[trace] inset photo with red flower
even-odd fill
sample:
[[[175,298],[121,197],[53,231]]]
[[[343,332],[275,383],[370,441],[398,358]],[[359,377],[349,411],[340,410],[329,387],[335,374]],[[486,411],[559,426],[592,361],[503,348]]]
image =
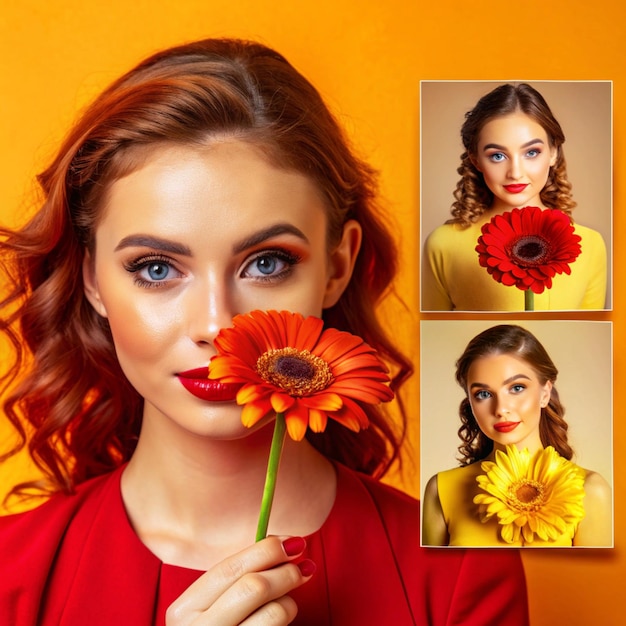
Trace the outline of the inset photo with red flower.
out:
[[[421,81],[420,225],[420,310],[425,311],[494,312],[612,310],[612,81],[550,81],[514,80],[510,81]]]

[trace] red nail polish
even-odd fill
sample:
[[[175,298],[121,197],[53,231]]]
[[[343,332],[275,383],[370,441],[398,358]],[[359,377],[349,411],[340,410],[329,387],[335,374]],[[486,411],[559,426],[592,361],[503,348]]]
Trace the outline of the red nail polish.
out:
[[[311,576],[316,570],[316,565],[311,559],[306,559],[296,564],[300,570],[302,575],[305,577]]]
[[[283,548],[286,555],[290,557],[295,556],[302,553],[306,546],[306,541],[301,537],[290,537],[282,542]]]

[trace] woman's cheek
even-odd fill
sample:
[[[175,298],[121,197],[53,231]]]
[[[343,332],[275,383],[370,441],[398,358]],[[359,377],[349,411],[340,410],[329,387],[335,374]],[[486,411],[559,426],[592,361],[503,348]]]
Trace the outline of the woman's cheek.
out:
[[[158,358],[165,342],[175,326],[176,316],[171,308],[157,306],[152,302],[139,302],[135,299],[134,301],[127,301],[124,306],[116,306],[115,312],[109,315],[109,323],[118,356],[121,360],[126,355],[142,359],[154,359]]]

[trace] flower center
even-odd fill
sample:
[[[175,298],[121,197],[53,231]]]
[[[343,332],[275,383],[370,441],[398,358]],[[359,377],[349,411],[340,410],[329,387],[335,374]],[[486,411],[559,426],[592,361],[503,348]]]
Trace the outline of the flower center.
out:
[[[522,479],[517,481],[510,486],[508,495],[512,505],[517,509],[524,511],[538,510],[544,505],[544,485],[537,481],[529,479]]]
[[[333,381],[332,373],[329,365],[322,359],[306,350],[299,350],[289,347],[267,351],[258,358],[256,365],[256,370],[263,380],[280,388],[292,396],[307,396],[327,388]]]
[[[513,261],[523,266],[535,266],[546,262],[550,257],[551,246],[549,242],[540,236],[534,235],[521,236],[511,244],[509,253]]]

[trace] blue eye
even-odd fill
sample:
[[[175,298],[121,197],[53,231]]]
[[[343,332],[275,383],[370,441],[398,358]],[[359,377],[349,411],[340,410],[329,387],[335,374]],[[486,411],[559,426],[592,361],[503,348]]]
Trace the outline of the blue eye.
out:
[[[494,153],[490,155],[489,154],[489,159],[494,162],[499,162],[503,161],[507,157],[502,153]]]
[[[491,393],[485,390],[480,390],[474,394],[474,397],[478,400],[485,400],[490,398],[491,397]]]
[[[262,256],[257,258],[253,265],[260,273],[266,276],[270,275],[277,271],[281,264],[277,258],[270,256]]]
[[[522,392],[525,388],[525,386],[521,384],[516,384],[511,387],[511,391],[514,393],[518,393]]]
[[[172,279],[179,278],[183,275],[178,271],[170,260],[160,258],[151,256],[135,259],[125,264],[125,270],[132,274],[135,284],[141,287],[158,287],[168,285]]]
[[[541,153],[540,150],[536,149],[530,149],[526,154],[526,156],[530,158],[534,158],[538,156]]]
[[[169,274],[170,270],[170,266],[162,262],[155,262],[157,263],[152,263],[145,267],[143,271],[147,272],[150,279],[154,281],[161,281],[167,278]]]
[[[286,250],[275,249],[277,250],[265,250],[259,253],[246,262],[242,274],[243,277],[253,279],[260,281],[276,281],[287,277],[291,272],[294,266],[300,262],[300,257]]]

